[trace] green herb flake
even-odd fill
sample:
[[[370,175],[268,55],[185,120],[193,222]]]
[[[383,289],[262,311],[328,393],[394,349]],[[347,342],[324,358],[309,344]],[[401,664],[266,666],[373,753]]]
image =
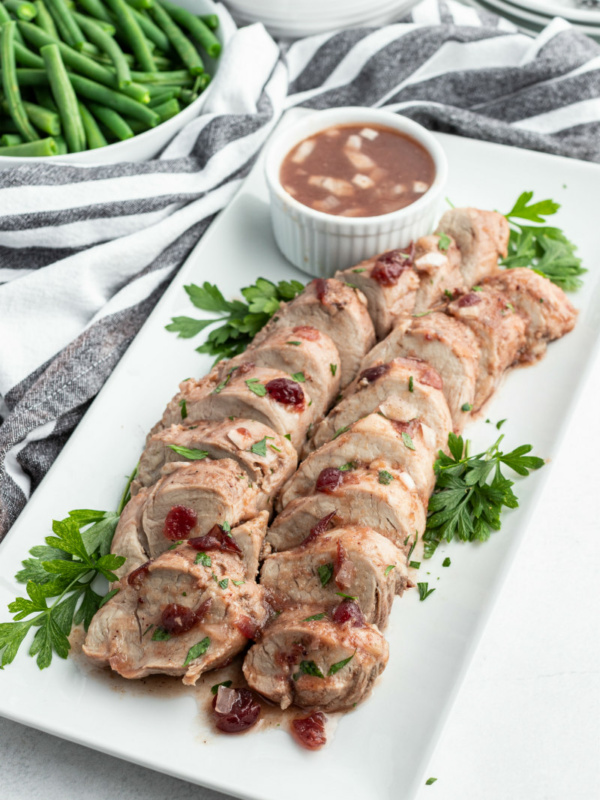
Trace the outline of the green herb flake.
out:
[[[309,661],[301,661],[299,667],[299,671],[293,675],[293,679],[296,680],[303,674],[320,678],[324,678],[325,677],[319,668],[313,660]]]
[[[450,557],[446,557],[442,563],[442,567],[450,567],[451,565],[451,561]]]
[[[339,471],[343,472],[355,470],[357,468],[357,464],[354,462],[348,462],[337,468]]]
[[[231,680],[227,680],[214,685],[211,688],[211,693],[215,696],[218,692],[219,687],[224,686],[222,687],[228,688],[232,685],[232,681]]]
[[[496,423],[496,427],[499,431],[501,429],[504,424],[507,420],[506,418],[505,418]]]
[[[171,639],[171,634],[162,627],[157,627],[151,637],[152,641],[167,641]]]
[[[426,780],[425,785],[431,785],[437,781],[437,778],[433,777],[431,777]]]
[[[407,448],[414,451],[416,449],[411,437],[410,436],[407,432],[402,432],[401,436],[403,441],[403,442]]]
[[[298,341],[288,341],[284,344],[296,346],[300,346],[302,342]]]
[[[435,588],[431,589],[428,588],[428,583],[422,583],[420,582],[417,584],[419,593],[420,601],[423,601],[429,596],[436,590]]]
[[[261,457],[266,457],[267,436],[260,440],[260,441],[253,444],[250,449],[250,452]]]
[[[220,526],[224,532],[229,533],[230,533],[231,529],[231,525],[228,521],[224,521]]]
[[[304,621],[317,621],[322,619],[325,618],[326,614],[325,612],[322,612],[308,617],[303,620]]]
[[[444,291],[444,295],[451,300],[453,299],[453,294],[450,290],[446,289]]]
[[[394,480],[394,476],[389,472],[385,470],[379,470],[378,475],[378,482],[383,485],[388,485]]]
[[[332,439],[332,441],[334,440],[344,433],[348,431],[349,427],[350,426],[345,426],[343,427],[338,429],[335,433]]]
[[[200,657],[206,653],[210,645],[210,637],[206,637],[190,648],[188,652],[185,660],[183,664],[184,667],[189,665],[193,661]]]
[[[225,578],[217,582],[219,586],[223,590],[227,588],[229,583],[229,578]]]
[[[345,599],[351,600],[353,601],[357,599],[357,597],[346,594],[342,592],[336,592],[335,594]]]
[[[292,380],[302,383],[306,381],[306,379],[304,373],[300,371],[295,373],[291,375]]]
[[[471,291],[480,292],[483,290],[481,286],[476,285],[476,286],[471,287]]]
[[[170,550],[170,551],[175,549],[182,544],[184,540],[178,540],[174,542],[167,548]]]
[[[108,601],[118,594],[120,590],[119,588],[115,588],[103,596],[98,606],[98,609],[102,608]]]
[[[203,552],[199,552],[196,556],[194,562],[196,564],[200,564],[206,567],[211,567],[212,565],[211,557],[207,553]]]
[[[269,444],[269,448],[276,452],[280,453],[282,452],[280,448],[272,444]]]
[[[181,419],[184,420],[188,417],[186,398],[182,398],[179,402],[179,406],[181,410]]]
[[[334,567],[333,563],[329,563],[320,565],[317,569],[321,584],[322,587],[325,587],[330,581],[333,575]]]
[[[267,393],[266,387],[257,379],[250,379],[245,381],[245,383],[249,390],[254,394],[259,397],[264,397]]]
[[[332,376],[336,376],[338,365],[336,364],[331,363],[330,365],[330,369]]]
[[[284,433],[284,438],[285,438],[289,441],[291,441],[291,435],[290,433],[286,433],[285,435]]]
[[[335,663],[331,665],[328,671],[328,676],[331,676],[335,674],[348,664],[354,657],[354,653],[347,658]]]
[[[469,403],[465,403],[461,406],[461,410],[466,413],[472,411],[473,406]]]
[[[169,445],[169,448],[179,455],[180,455],[190,460],[202,460],[209,455],[208,451],[205,451],[197,449],[190,449],[182,446],[174,445]]]
[[[385,576],[386,576],[394,569],[396,565],[391,564],[387,566],[385,570]]]
[[[417,561],[410,561],[409,563],[409,567],[416,569],[419,569],[421,565],[421,562]]]
[[[446,234],[442,232],[439,235],[438,247],[440,251],[447,251],[452,243],[452,239]]]
[[[232,583],[236,586],[240,586],[245,584],[245,581],[243,580],[232,580]]]
[[[355,268],[351,270],[353,271],[351,272],[358,274],[362,273],[366,271],[366,268]]]
[[[413,393],[414,391],[414,379],[412,375],[409,378],[408,384],[408,388],[409,392]]]

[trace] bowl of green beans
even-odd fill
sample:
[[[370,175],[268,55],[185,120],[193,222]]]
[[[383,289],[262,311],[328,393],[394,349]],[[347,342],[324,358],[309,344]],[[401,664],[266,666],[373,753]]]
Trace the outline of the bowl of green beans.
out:
[[[233,22],[210,0],[31,0],[0,0],[0,168],[49,159],[62,163],[90,165],[147,160],[158,155],[181,128],[201,112],[223,48],[236,30]]]

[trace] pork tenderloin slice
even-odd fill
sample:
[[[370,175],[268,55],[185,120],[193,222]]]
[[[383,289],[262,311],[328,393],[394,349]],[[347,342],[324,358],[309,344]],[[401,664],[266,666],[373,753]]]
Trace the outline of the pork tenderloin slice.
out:
[[[264,630],[259,641],[251,647],[244,661],[243,671],[250,687],[284,709],[293,704],[302,708],[318,707],[327,713],[351,708],[367,696],[374,682],[384,669],[388,659],[388,644],[376,626],[353,627],[349,624],[337,624],[325,618],[308,622],[305,618],[319,612],[320,607],[304,606],[284,611]],[[309,673],[317,669],[322,677]]]
[[[478,410],[493,393],[497,387],[505,371],[518,360],[526,341],[526,320],[516,312],[514,306],[507,299],[505,295],[490,288],[482,288],[478,291],[468,292],[448,305],[448,313],[471,329],[477,338],[479,346],[479,363],[473,403],[474,410]]]
[[[332,513],[335,526],[359,525],[368,526],[384,536],[406,552],[409,548],[416,533],[421,534],[425,528],[426,514],[425,505],[410,475],[388,467],[384,469],[393,479],[384,476],[385,483],[381,482],[379,469],[367,469],[361,468],[341,474],[341,483],[327,494],[318,490],[294,500],[276,517],[267,534],[267,541],[276,552],[299,546],[319,521]]]
[[[330,610],[340,604],[339,592],[356,597],[366,621],[382,628],[386,625],[395,595],[402,595],[408,583],[405,554],[390,541],[370,528],[356,526],[326,531],[305,545],[269,556],[262,565],[260,583],[267,591],[271,605],[278,610],[288,607],[311,604],[320,606],[322,610]]]
[[[358,369],[361,360],[375,342],[375,333],[367,308],[367,300],[361,292],[335,279],[315,279],[308,284],[304,291],[292,301],[283,305],[267,325],[257,336],[254,341],[255,345],[261,345],[271,334],[275,328],[305,325],[316,328],[330,337],[336,345],[341,361],[341,383],[342,389],[352,380]]]
[[[210,459],[230,458],[236,461],[251,481],[268,494],[275,493],[294,471],[297,465],[297,453],[291,442],[266,425],[251,419],[227,418],[220,421],[198,421],[169,427],[152,435],[148,441],[139,463],[136,479],[132,487],[132,494],[136,494],[140,487],[153,485],[161,476],[161,470],[166,463],[177,461],[188,463],[187,457],[172,449],[173,446],[206,452]],[[255,447],[265,439],[268,444],[263,457],[261,446]]]
[[[377,340],[384,338],[401,317],[412,314],[419,285],[419,278],[413,267],[413,254],[409,248],[405,250],[394,250],[379,254],[346,270],[336,272],[334,277],[342,282],[354,284],[366,297],[368,311],[374,326]]]
[[[143,511],[149,495],[149,489],[143,488],[127,503],[120,516],[111,544],[111,552],[126,559],[123,565],[114,571],[119,579],[148,560],[149,548],[147,539],[143,530],[142,521]]]
[[[179,390],[168,403],[161,418],[150,431],[147,437],[147,442],[157,433],[170,426],[183,423],[185,419],[188,425],[200,419],[199,417],[190,417],[188,405],[188,399],[193,405],[193,400],[211,393],[219,384],[222,379],[221,374],[224,368],[221,361],[211,369],[209,374],[198,379],[190,377],[179,384]]]
[[[215,525],[227,522],[232,527],[255,516],[271,503],[271,499],[255,485],[251,485],[237,463],[231,459],[222,459],[215,461],[206,459],[202,461],[187,463],[176,462],[165,465],[163,477],[151,488],[142,513],[142,527],[148,542],[150,557],[155,558],[177,540],[204,535]],[[168,538],[168,516],[173,508],[182,508],[196,520],[192,527],[180,535],[170,533]]]
[[[461,256],[456,244],[452,238],[445,249],[441,249],[440,245],[442,241],[438,235],[431,235],[419,238],[415,245],[414,268],[419,278],[419,287],[416,295],[413,313],[422,313],[431,308],[447,302],[455,293],[463,291],[467,288],[460,268]]]
[[[336,345],[328,335],[308,325],[296,325],[291,327],[275,327],[259,345],[253,344],[243,353],[228,362],[228,366],[232,368],[250,362],[263,367],[279,370],[289,376],[300,373],[304,376],[306,388],[312,402],[313,419],[318,419],[324,415],[339,393],[341,375],[340,358]]]
[[[438,449],[446,448],[448,435],[454,425],[442,390],[443,384],[440,374],[424,361],[412,358],[396,358],[385,364],[377,365],[376,369],[361,373],[347,389],[343,398],[317,427],[306,449],[310,452],[332,440],[337,431],[342,431],[358,420],[376,411],[384,413],[389,419],[404,422],[417,418],[434,431]]]
[[[188,389],[185,383],[179,399],[185,399],[189,423],[199,420],[214,420],[221,421],[229,417],[253,419],[273,429],[281,435],[289,435],[291,443],[297,449],[304,443],[307,429],[316,417],[306,385],[292,380],[288,374],[278,370],[255,366],[251,363],[246,363],[236,369],[221,367],[220,380],[215,381],[212,389],[208,392],[206,383],[197,388],[193,385]],[[274,398],[266,388],[274,381],[283,382],[299,395],[299,405],[285,404]],[[163,421],[169,425],[179,421],[164,416]],[[179,414],[179,401],[173,406]]]
[[[240,550],[240,554],[246,568],[246,576],[248,580],[256,580],[260,561],[265,551],[265,540],[268,527],[269,515],[268,511],[263,511],[254,518],[231,529],[231,537]]]
[[[481,210],[473,208],[454,208],[445,212],[440,221],[438,231],[447,234],[455,240],[461,255],[461,270],[466,286],[470,288],[484,278],[498,271],[498,258],[506,256],[510,231],[506,218],[497,212]]]
[[[107,664],[125,678],[140,678],[153,673],[182,676],[185,684],[194,684],[202,673],[224,665],[247,645],[249,634],[254,635],[267,620],[267,609],[262,588],[246,579],[245,566],[239,556],[219,551],[210,551],[210,567],[196,562],[198,551],[186,545],[165,553],[118,583],[119,592],[98,611],[92,620],[83,647],[83,652],[92,660]],[[203,641],[197,655],[189,651]]]
[[[548,342],[562,337],[574,328],[578,313],[571,303],[562,289],[543,276],[528,268],[514,268],[502,270],[485,280],[482,285],[502,292],[515,309],[526,317],[528,323],[526,327],[526,345],[521,354],[521,360],[525,362],[538,359],[544,355]]]
[[[363,362],[362,370],[380,363],[385,363],[399,356],[420,358],[436,370],[442,378],[444,394],[448,403],[455,430],[460,432],[466,421],[468,413],[462,409],[473,406],[480,358],[477,338],[468,326],[448,315],[438,312],[412,320],[408,328],[398,326],[366,356]]]
[[[352,424],[349,429],[308,456],[283,488],[279,498],[279,508],[283,508],[292,500],[310,493],[321,471],[326,468],[339,468],[351,470],[359,466],[384,469],[388,466],[396,470],[408,472],[425,500],[430,496],[435,480],[433,465],[437,450],[437,437],[435,431],[416,418],[403,423],[388,419],[378,413],[373,413]]]

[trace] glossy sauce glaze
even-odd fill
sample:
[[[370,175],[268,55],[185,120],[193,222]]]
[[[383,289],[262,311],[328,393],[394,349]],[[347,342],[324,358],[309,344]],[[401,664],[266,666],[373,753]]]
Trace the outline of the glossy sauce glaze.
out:
[[[365,217],[376,216],[398,210],[416,201],[430,188],[435,176],[435,167],[432,157],[417,141],[390,128],[379,126],[350,125],[330,127],[302,141],[287,154],[281,166],[280,179],[284,189],[299,202],[318,211],[334,215],[352,217]]]

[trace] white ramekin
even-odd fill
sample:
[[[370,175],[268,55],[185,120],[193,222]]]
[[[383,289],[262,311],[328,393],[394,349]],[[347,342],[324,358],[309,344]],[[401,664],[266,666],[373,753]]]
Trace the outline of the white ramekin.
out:
[[[447,161],[443,149],[430,132],[414,121],[389,111],[360,107],[344,107],[315,112],[275,135],[268,148],[265,159],[266,177],[270,195],[271,220],[276,241],[282,252],[290,262],[305,272],[318,277],[330,277],[336,270],[347,268],[379,252],[404,247],[421,236],[431,233],[438,220],[447,176]],[[317,211],[300,203],[284,190],[279,177],[281,164],[288,152],[303,139],[331,126],[353,124],[374,124],[388,127],[410,136],[420,143],[433,157],[436,172],[433,184],[419,199],[407,207],[379,216],[356,218],[341,217]]]

